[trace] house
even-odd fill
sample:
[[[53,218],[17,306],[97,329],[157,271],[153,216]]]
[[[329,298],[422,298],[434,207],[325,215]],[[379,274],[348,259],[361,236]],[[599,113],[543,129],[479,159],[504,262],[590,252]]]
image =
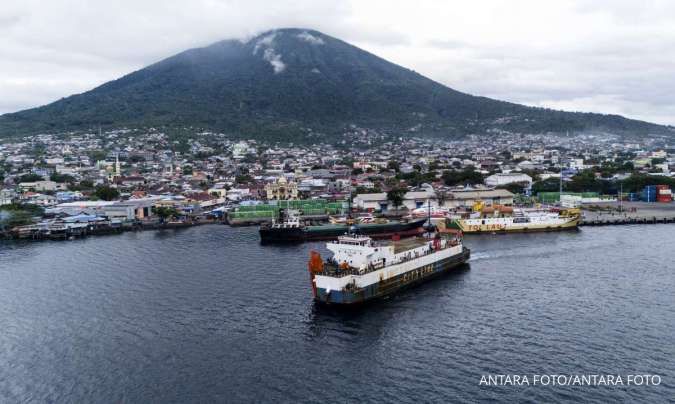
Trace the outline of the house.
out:
[[[514,194],[504,189],[469,189],[465,190],[457,190],[450,192],[448,196],[444,202],[443,206],[451,209],[464,208],[469,208],[478,202],[482,202],[485,206],[498,205],[512,206]]]
[[[251,194],[250,189],[248,188],[234,188],[227,191],[226,198],[231,201],[238,201],[245,198],[250,196]]]
[[[145,184],[146,180],[143,176],[119,176],[114,179],[114,182],[119,185],[125,187],[133,187],[143,185]]]
[[[33,193],[26,193],[32,195],[28,198],[26,202],[41,206],[51,206],[56,205],[57,199],[55,196],[47,194]]]
[[[515,183],[527,183],[529,188],[532,183],[532,179],[529,175],[522,173],[499,173],[488,176],[485,180],[485,183],[487,186],[494,187]]]
[[[408,192],[404,195],[403,202],[403,206],[410,210],[428,206],[437,207],[438,205],[436,198],[436,194],[431,190],[424,190],[422,191],[412,191]]]
[[[215,188],[210,188],[206,191],[211,195],[215,195],[219,198],[225,198],[228,192],[226,188],[222,187],[213,187]]]
[[[16,198],[16,194],[13,190],[9,189],[2,189],[0,192],[0,205],[5,205],[13,203],[14,199]]]
[[[517,164],[518,168],[522,170],[540,170],[544,168],[542,164],[531,162],[533,161],[527,161],[527,160],[521,162]]]
[[[387,199],[387,194],[383,192],[381,193],[376,193],[358,194],[354,197],[353,201],[354,207],[355,207],[361,210],[376,211],[386,211],[389,203]]]
[[[23,191],[27,191],[31,190],[39,192],[52,191],[63,190],[67,189],[65,184],[57,183],[53,181],[36,181],[34,182],[21,182],[18,187]]]
[[[354,206],[361,210],[378,211],[384,212],[390,209],[396,209],[392,202],[387,199],[387,193],[381,192],[383,193],[376,193],[358,194],[354,199]],[[433,207],[438,206],[435,193],[433,191],[426,190],[422,191],[413,191],[407,192],[403,197],[402,205],[397,208],[405,208],[410,210],[430,205]]]

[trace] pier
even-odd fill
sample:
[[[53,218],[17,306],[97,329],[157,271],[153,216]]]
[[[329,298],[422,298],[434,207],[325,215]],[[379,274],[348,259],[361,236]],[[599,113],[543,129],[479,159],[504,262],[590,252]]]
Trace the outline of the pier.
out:
[[[629,225],[632,224],[646,224],[675,223],[675,204],[669,203],[621,202],[613,202],[587,206],[582,207],[582,219],[579,226]]]

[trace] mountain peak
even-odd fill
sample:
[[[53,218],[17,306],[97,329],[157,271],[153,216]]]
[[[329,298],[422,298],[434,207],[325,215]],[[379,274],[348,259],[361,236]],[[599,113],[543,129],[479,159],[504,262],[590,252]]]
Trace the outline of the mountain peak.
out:
[[[447,136],[484,132],[495,129],[523,132],[558,132],[597,129],[638,133],[670,131],[666,127],[609,115],[572,113],[528,107],[461,93],[316,30],[301,28],[282,28],[263,32],[245,41],[225,40],[203,48],[190,49],[82,94],[71,96],[42,107],[0,116],[0,136],[49,131],[55,132],[99,127],[133,127],[152,126],[191,127],[223,131],[250,137],[257,136],[298,137],[307,132],[340,133],[353,125],[396,134],[439,134]]]

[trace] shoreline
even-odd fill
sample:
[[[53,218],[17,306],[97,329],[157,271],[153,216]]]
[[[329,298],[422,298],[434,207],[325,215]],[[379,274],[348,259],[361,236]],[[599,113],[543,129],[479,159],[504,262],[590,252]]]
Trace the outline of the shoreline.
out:
[[[114,227],[81,227],[54,232],[36,231],[29,234],[19,235],[15,233],[13,234],[11,230],[0,233],[0,240],[25,241],[41,241],[52,240],[56,241],[110,235],[114,235],[129,232],[134,232],[158,230],[178,229],[213,224],[225,224],[220,220],[195,220],[195,221],[176,223],[159,223],[135,224],[126,226]]]

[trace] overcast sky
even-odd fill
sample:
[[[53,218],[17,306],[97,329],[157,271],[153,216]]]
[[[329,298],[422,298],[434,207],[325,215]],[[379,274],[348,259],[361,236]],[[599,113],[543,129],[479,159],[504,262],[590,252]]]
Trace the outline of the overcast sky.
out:
[[[203,46],[222,39],[250,36],[267,29],[289,27],[312,28],[344,40],[460,91],[531,105],[570,110],[613,113],[665,124],[675,124],[675,1],[624,0],[554,1],[480,1],[383,1],[361,0],[348,1],[290,0],[261,1],[251,0],[107,0],[0,0],[0,114],[41,105],[71,94],[81,92],[188,48]]]

